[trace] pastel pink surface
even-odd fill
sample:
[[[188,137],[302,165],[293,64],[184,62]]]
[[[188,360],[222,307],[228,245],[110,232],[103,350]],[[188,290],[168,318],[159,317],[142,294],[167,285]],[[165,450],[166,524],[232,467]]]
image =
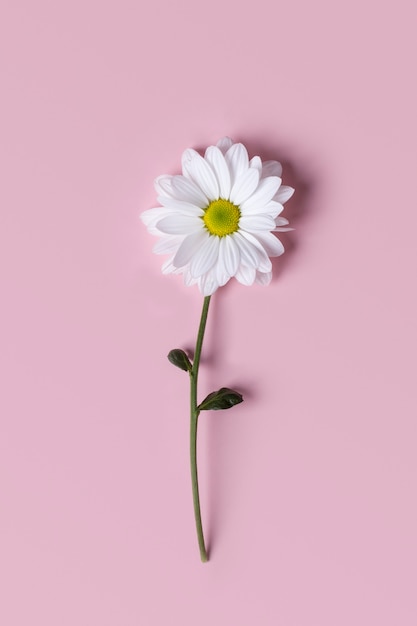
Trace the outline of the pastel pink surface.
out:
[[[261,626],[413,626],[417,623],[416,384],[416,168],[415,3],[333,2],[326,0],[279,3],[265,0],[249,6],[233,0],[171,2],[4,2],[0,30],[2,77],[0,225],[1,324],[0,469],[1,506],[0,523],[0,623],[6,626],[155,626],[171,624]],[[285,182],[298,190],[284,212],[297,230],[283,238],[288,252],[274,263],[275,277],[269,288],[244,288],[233,281],[214,296],[202,368],[201,395],[224,385],[236,385],[245,394],[245,403],[227,412],[202,415],[199,442],[203,519],[212,558],[206,566],[199,563],[193,516],[188,461],[188,378],[165,360],[169,349],[193,345],[201,307],[200,292],[160,273],[161,258],[151,254],[154,241],[137,218],[140,211],[155,205],[154,176],[179,171],[182,149],[209,145],[225,134],[247,143],[251,154],[283,160]]]

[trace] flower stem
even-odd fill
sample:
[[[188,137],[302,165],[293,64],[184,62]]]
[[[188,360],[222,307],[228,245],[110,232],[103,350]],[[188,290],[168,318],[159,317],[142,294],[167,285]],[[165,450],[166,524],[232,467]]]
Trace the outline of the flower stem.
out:
[[[200,359],[205,330],[208,312],[211,296],[206,296],[204,300],[198,333],[193,364],[190,374],[190,451],[191,472],[192,487],[194,510],[197,534],[201,558],[202,562],[208,562],[208,557],[205,546],[201,517],[199,494],[197,466],[197,432],[199,412],[197,402],[197,387]]]

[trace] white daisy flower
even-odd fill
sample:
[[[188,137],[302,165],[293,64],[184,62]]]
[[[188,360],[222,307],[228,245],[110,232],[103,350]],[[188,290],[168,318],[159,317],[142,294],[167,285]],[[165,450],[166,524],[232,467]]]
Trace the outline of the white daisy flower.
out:
[[[161,268],[164,273],[182,273],[186,285],[198,284],[203,296],[209,296],[233,277],[246,286],[256,282],[265,286],[270,282],[272,265],[269,257],[280,256],[284,251],[283,243],[272,233],[291,230],[286,219],[280,216],[284,203],[294,194],[294,189],[281,184],[282,167],[278,161],[262,161],[258,155],[249,160],[245,146],[225,137],[215,146],[207,147],[204,157],[191,148],[184,151],[182,159],[182,175],[171,176],[165,175],[156,178],[155,185],[161,207],[153,208],[142,213],[141,217],[151,234],[161,237],[154,247],[154,253],[171,255]]]

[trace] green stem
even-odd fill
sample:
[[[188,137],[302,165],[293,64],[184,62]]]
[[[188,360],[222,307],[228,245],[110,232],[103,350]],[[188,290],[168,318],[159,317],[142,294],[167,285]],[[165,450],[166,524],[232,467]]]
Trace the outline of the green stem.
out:
[[[190,450],[191,472],[193,498],[196,527],[201,559],[203,563],[208,561],[208,557],[205,546],[201,517],[199,494],[197,466],[197,432],[199,412],[197,402],[197,387],[200,359],[205,330],[208,312],[211,296],[205,296],[198,333],[193,365],[190,374],[190,409],[191,413],[190,426]]]

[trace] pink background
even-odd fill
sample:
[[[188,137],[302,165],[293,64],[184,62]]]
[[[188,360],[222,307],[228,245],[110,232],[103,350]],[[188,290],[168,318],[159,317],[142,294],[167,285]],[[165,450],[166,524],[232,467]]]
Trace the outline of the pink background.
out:
[[[417,625],[416,280],[417,261],[415,28],[417,13],[414,0],[334,2],[330,0],[244,3],[237,0],[154,2],[79,0],[5,0],[0,21],[1,103],[0,271],[1,275],[0,516],[0,623],[5,626],[161,626],[174,624],[208,626],[413,626]],[[161,258],[151,254],[154,241],[137,218],[140,211],[155,205],[153,180],[159,173],[178,173],[182,149],[212,144],[225,133],[248,144],[250,153],[283,160],[285,181],[298,189],[285,212],[297,230],[284,238],[288,253],[276,262],[272,286],[244,288],[233,281],[213,298],[201,383],[201,396],[222,385],[237,385],[247,402],[227,412],[202,415],[199,443],[203,517],[212,560],[205,566],[199,562],[192,509],[188,459],[188,380],[165,359],[168,349],[193,345],[202,302],[197,288],[184,288],[180,278],[160,274]]]

